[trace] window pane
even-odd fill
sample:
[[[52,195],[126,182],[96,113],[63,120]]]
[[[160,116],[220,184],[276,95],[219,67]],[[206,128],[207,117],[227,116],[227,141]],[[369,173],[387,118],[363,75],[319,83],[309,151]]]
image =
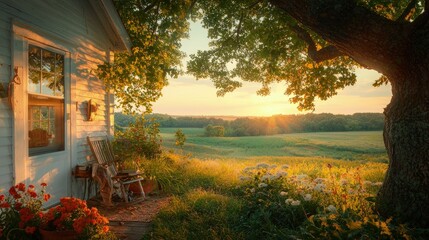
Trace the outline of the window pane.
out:
[[[41,68],[41,48],[40,48],[30,45],[29,48],[29,67],[33,69],[40,70]]]
[[[48,50],[43,49],[37,46],[29,45],[29,51],[28,55],[29,61],[29,72],[28,91],[32,93],[38,93],[50,96],[64,97],[64,55],[59,54]]]
[[[59,99],[47,97],[42,97],[39,95],[35,95],[29,94],[29,123],[29,155],[31,156],[64,150],[64,104],[62,99]]]
[[[55,56],[56,54],[52,52],[46,50],[42,50],[42,71],[49,72],[55,72]]]
[[[55,72],[62,75],[63,74],[64,66],[64,56],[59,54],[56,54],[55,68]]]
[[[64,94],[64,76],[62,75],[58,75],[54,78],[56,78],[56,83],[54,95],[57,96],[62,96],[63,98]]]
[[[41,93],[47,95],[54,96],[55,83],[55,79],[53,73],[48,73],[42,72],[42,82]]]
[[[29,92],[38,93],[40,93],[40,80],[41,72],[36,70],[30,69],[29,68],[29,73],[28,90]]]

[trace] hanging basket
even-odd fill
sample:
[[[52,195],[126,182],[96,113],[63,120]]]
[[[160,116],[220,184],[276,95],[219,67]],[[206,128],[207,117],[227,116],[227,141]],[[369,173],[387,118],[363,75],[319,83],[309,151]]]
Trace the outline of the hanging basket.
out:
[[[50,231],[42,229],[39,229],[40,235],[41,233],[42,240],[76,240],[78,236],[78,235],[75,231],[71,230],[65,231]]]

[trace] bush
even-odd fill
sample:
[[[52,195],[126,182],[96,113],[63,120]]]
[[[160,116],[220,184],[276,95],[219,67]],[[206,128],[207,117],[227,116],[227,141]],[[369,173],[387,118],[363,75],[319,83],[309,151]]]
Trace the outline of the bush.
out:
[[[115,139],[113,142],[113,146],[116,157],[118,161],[122,162],[126,161],[136,155],[139,156],[143,156],[148,159],[154,159],[159,157],[162,153],[161,146],[162,141],[159,134],[158,124],[153,122],[147,124],[144,118],[141,118],[136,120],[135,124],[132,124],[122,132],[117,130],[115,133]]]

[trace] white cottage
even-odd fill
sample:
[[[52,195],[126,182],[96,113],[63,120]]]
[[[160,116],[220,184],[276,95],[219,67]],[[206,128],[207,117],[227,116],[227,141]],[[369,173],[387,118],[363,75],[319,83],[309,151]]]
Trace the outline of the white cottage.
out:
[[[83,186],[82,182],[73,178],[72,169],[78,164],[83,164],[89,160],[90,151],[86,143],[86,135],[113,135],[113,95],[106,92],[101,81],[94,75],[94,71],[100,63],[111,61],[113,51],[130,51],[130,40],[111,0],[0,0],[0,161],[0,193],[7,191],[10,186],[20,182],[36,184],[43,182],[48,183],[48,191],[53,197],[49,204],[53,204],[64,196],[82,196]],[[89,99],[98,109],[95,116],[90,122],[87,113]],[[11,88],[8,92],[9,82],[13,82]]]

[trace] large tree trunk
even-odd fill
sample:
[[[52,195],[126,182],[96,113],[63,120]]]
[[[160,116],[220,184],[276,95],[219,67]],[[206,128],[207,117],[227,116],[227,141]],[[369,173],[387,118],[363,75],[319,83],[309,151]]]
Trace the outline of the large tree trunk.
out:
[[[425,1],[425,12],[412,22],[406,23],[387,19],[375,13],[351,0],[269,0],[272,4],[283,10],[299,22],[319,35],[345,55],[349,56],[362,65],[376,70],[388,77],[392,87],[392,100],[385,110],[385,118],[384,140],[389,158],[389,165],[383,185],[377,196],[376,208],[384,217],[394,216],[401,221],[410,223],[414,226],[429,227],[429,57],[428,53],[429,45],[429,1]]]
[[[408,72],[408,81],[392,81],[395,82],[409,83],[401,86],[392,85],[393,96],[391,102],[385,109],[385,117],[384,140],[389,159],[389,165],[383,185],[378,194],[376,204],[376,208],[383,216],[395,216],[401,221],[409,223],[413,226],[429,227],[429,110],[429,85],[428,81],[429,69],[423,69],[423,73],[417,70],[413,72]]]

